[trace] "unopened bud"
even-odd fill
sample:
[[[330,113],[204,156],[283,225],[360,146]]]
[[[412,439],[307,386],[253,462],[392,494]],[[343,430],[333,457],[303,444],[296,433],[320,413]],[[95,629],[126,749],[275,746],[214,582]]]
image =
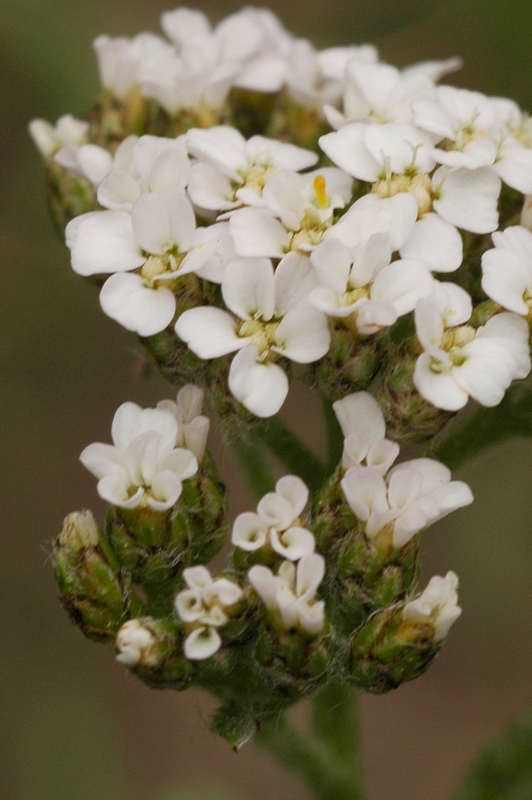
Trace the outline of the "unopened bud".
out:
[[[165,649],[166,639],[160,639],[156,634],[154,627],[155,620],[149,618],[138,618],[130,620],[123,625],[118,632],[115,640],[116,656],[117,661],[129,667],[139,666],[146,667],[156,667],[165,655]]]
[[[98,527],[95,519],[90,509],[77,512],[73,512],[66,517],[64,521],[62,530],[58,538],[59,545],[74,552],[81,551],[88,548],[97,546],[99,542],[99,536]]]

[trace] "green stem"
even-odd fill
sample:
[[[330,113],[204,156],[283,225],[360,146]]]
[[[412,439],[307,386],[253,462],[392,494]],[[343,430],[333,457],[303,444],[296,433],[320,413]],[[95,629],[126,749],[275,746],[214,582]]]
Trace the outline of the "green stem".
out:
[[[463,426],[449,436],[430,455],[442,461],[453,470],[462,466],[484,450],[511,437],[524,436],[532,436],[532,392],[529,380],[513,385],[507,392],[501,403],[493,408],[480,407]]]
[[[323,413],[326,428],[327,446],[327,471],[330,475],[334,472],[342,457],[343,445],[343,435],[330,401],[323,397],[322,402]]]
[[[353,693],[348,687],[333,684],[324,687],[312,701],[312,728],[310,734],[305,734],[296,729],[285,717],[281,717],[276,724],[265,727],[258,738],[258,742],[266,748],[290,770],[299,776],[306,784],[314,800],[363,800],[359,745]]]
[[[254,436],[255,440],[264,442],[269,449],[290,472],[299,476],[307,485],[310,491],[314,492],[322,485],[327,473],[326,467],[302,442],[299,438],[278,415],[269,419]]]
[[[232,445],[240,462],[243,471],[248,481],[254,499],[258,500],[263,497],[266,493],[274,490],[275,484],[275,480],[271,471],[268,466],[264,461],[263,454],[260,447],[258,445],[249,444],[241,439],[235,441]]]

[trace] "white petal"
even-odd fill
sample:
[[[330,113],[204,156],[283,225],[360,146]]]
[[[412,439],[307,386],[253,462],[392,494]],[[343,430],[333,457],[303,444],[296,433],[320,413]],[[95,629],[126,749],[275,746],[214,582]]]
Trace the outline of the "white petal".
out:
[[[147,287],[140,275],[133,273],[116,273],[108,278],[100,293],[100,303],[105,314],[115,320],[128,330],[134,331],[141,336],[151,336],[165,329],[171,322],[175,314],[176,304],[175,296],[171,290],[164,286],[159,285],[153,288]]]
[[[298,598],[308,601],[314,597],[317,589],[325,574],[325,559],[320,555],[316,553],[309,553],[301,558],[297,565],[296,580],[296,593]]]
[[[319,144],[324,153],[338,166],[350,175],[361,180],[371,182],[377,180],[382,167],[380,162],[371,155],[366,146],[364,137],[368,126],[364,123],[352,123],[344,126],[338,131],[320,137]]]
[[[400,250],[401,256],[405,259],[421,260],[432,272],[450,272],[455,270],[462,264],[463,252],[462,238],[455,227],[434,213],[428,213],[416,222],[409,238]]]
[[[221,637],[215,629],[210,627],[200,627],[191,632],[184,643],[184,652],[186,657],[191,660],[203,660],[212,656],[217,652],[222,643]]]
[[[367,437],[369,446],[373,445],[383,439],[385,435],[385,423],[383,415],[377,400],[369,392],[357,392],[349,395],[333,403],[333,408],[345,438],[355,431],[364,433]]]
[[[245,259],[232,262],[227,266],[222,284],[222,293],[224,301],[230,310],[242,319],[261,319],[268,322],[273,315],[275,299],[274,278],[273,266],[269,259]]]
[[[289,388],[288,379],[283,370],[276,364],[263,364],[257,362],[258,353],[255,347],[249,346],[241,350],[234,358],[229,373],[229,387],[234,397],[238,400],[252,413],[259,417],[265,418],[272,416],[278,412],[286,397]]]
[[[198,462],[194,454],[186,448],[175,448],[165,455],[161,460],[159,464],[159,469],[164,470],[169,470],[173,472],[178,476],[180,480],[185,480],[195,475],[198,470]]]
[[[99,203],[103,206],[109,209],[116,209],[130,211],[136,200],[140,197],[141,189],[138,182],[132,175],[127,172],[122,170],[114,169],[106,176],[98,188],[97,197]]]
[[[318,285],[318,279],[308,257],[299,253],[291,252],[282,259],[276,268],[274,277],[275,289],[275,313],[277,317],[282,316],[295,307],[303,300],[307,299],[309,292]]]
[[[423,353],[417,360],[414,373],[414,385],[422,396],[438,408],[450,411],[457,411],[467,403],[469,393],[457,384],[450,370],[436,372],[431,369],[432,359],[428,353]]]
[[[279,479],[276,484],[276,494],[289,502],[292,508],[293,515],[292,519],[296,519],[302,512],[308,500],[309,493],[306,485],[299,477],[289,475]]]
[[[69,223],[65,231],[67,245],[71,247],[72,267],[76,273],[85,276],[103,273],[121,272],[136,269],[144,263],[145,259],[135,238],[130,215],[123,211],[104,211],[86,214],[80,219],[76,218]]]
[[[263,546],[266,542],[267,534],[263,521],[258,514],[251,512],[244,512],[237,517],[234,523],[233,527],[231,540],[234,545],[249,552],[256,550]]]
[[[490,168],[486,167],[475,170],[460,169],[449,172],[443,167],[435,171],[432,181],[436,196],[433,202],[434,210],[445,220],[458,227],[474,233],[488,233],[494,231],[498,225],[498,216],[497,203],[501,187],[501,181]]]
[[[316,309],[306,305],[302,304],[288,312],[274,333],[276,344],[272,349],[277,352],[298,363],[310,363],[323,357],[328,351],[330,344],[330,333],[325,315]]]
[[[271,544],[274,551],[290,561],[296,561],[305,555],[314,551],[315,545],[314,535],[306,529],[299,527],[292,527],[281,533],[275,530],[271,531],[270,538]]]
[[[343,493],[351,509],[357,518],[365,522],[369,519],[374,506],[387,506],[387,489],[383,478],[375,468],[354,467],[349,469],[341,482]]]
[[[140,486],[131,497],[129,492],[130,488],[129,482],[125,480],[125,476],[114,474],[103,477],[98,484],[98,492],[101,498],[105,500],[109,503],[118,507],[131,509],[137,507],[144,495],[144,489]]]
[[[413,310],[420,299],[428,295],[433,291],[434,283],[431,273],[421,261],[402,259],[391,264],[380,271],[375,278],[371,290],[371,299],[391,304],[398,315],[401,316]]]
[[[82,452],[80,456],[80,461],[95,477],[100,478],[110,474],[123,473],[127,476],[127,464],[123,455],[118,448],[108,444],[100,443],[94,443],[87,446]]]
[[[172,189],[164,192],[144,195],[135,202],[132,211],[132,221],[137,241],[146,252],[153,254],[161,255],[177,246],[181,253],[187,252],[192,246],[195,224],[195,215],[191,204],[184,192]]]
[[[178,319],[175,326],[175,331],[180,338],[187,343],[190,349],[201,359],[209,359],[218,357],[234,351],[246,346],[250,340],[238,337],[236,330],[236,323],[233,317],[220,309],[213,307],[199,307],[185,311]]]
[[[243,257],[275,257],[280,258],[284,256],[290,242],[290,235],[279,221],[268,212],[260,209],[247,208],[234,212],[229,222],[236,252]]]
[[[175,505],[182,492],[182,484],[178,475],[174,472],[170,470],[162,470],[156,474],[151,484],[151,497],[147,497],[146,501],[148,506],[157,511],[164,511]]]

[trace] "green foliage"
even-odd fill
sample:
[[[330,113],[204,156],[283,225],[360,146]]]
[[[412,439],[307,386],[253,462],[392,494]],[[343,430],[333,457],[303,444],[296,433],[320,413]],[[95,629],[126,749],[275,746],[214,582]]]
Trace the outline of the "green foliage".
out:
[[[532,383],[530,379],[514,384],[506,393],[501,403],[493,408],[480,407],[462,427],[448,437],[431,455],[445,463],[452,471],[465,464],[484,450],[507,439],[521,436],[528,437],[532,436]]]
[[[529,800],[532,796],[532,712],[528,712],[524,718],[510,727],[504,734],[492,740],[482,751],[476,762],[467,775],[464,782],[455,795],[454,800]]]

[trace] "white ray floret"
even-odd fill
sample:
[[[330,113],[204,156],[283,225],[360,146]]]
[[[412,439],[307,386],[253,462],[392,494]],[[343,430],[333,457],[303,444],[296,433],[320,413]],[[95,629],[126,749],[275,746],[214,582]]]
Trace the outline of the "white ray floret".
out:
[[[498,303],[504,308],[521,316],[530,317],[532,306],[532,233],[524,227],[520,226],[507,227],[504,231],[495,232],[492,236],[495,247],[485,252],[482,257],[482,288],[491,299]]]
[[[128,509],[146,506],[155,511],[166,511],[176,503],[182,493],[182,482],[195,475],[198,469],[198,462],[193,453],[183,448],[176,448],[178,425],[174,415],[161,409],[143,409],[135,403],[128,402],[121,405],[115,414],[112,426],[112,444],[94,443],[85,448],[80,457],[82,464],[99,479],[98,492],[102,498],[113,505]]]
[[[256,416],[267,417],[277,413],[288,393],[288,380],[284,371],[275,361],[280,355],[298,363],[308,363],[318,360],[329,350],[330,336],[325,315],[305,303],[309,291],[316,286],[317,280],[308,259],[295,253],[291,253],[283,258],[276,270],[268,259],[245,259],[228,264],[222,284],[222,292],[225,304],[235,316],[216,307],[200,307],[185,311],[178,319],[175,328],[178,335],[200,359],[210,359],[238,351],[232,362],[229,374],[229,388],[233,395]]]
[[[396,459],[400,449],[398,444],[385,438],[385,420],[377,400],[369,393],[364,391],[351,394],[333,403],[333,408],[344,436],[344,445],[342,463],[344,471],[356,465],[370,466],[377,470],[381,475],[385,475]]]
[[[178,422],[178,430],[176,445],[187,449],[195,455],[199,464],[203,461],[210,425],[210,419],[201,413],[204,399],[204,390],[192,384],[187,384],[178,392],[176,401],[168,400],[160,401],[156,407],[172,413]]]
[[[325,609],[323,601],[316,600],[316,593],[325,573],[325,559],[317,553],[309,553],[301,558],[296,565],[289,561],[283,562],[276,575],[267,567],[259,565],[252,567],[248,573],[248,579],[272,615],[272,624],[286,631],[296,629],[311,635],[315,635],[321,632],[325,623]]]
[[[314,535],[304,526],[300,516],[308,500],[308,489],[301,479],[295,476],[285,476],[277,482],[275,491],[265,495],[258,504],[256,512],[244,512],[237,517],[233,526],[232,544],[250,553],[266,546],[289,561],[296,561],[306,554],[314,551],[315,547]]]
[[[419,301],[415,313],[417,336],[425,352],[417,359],[414,375],[414,384],[422,396],[438,408],[455,411],[464,406],[470,396],[484,406],[495,406],[502,400],[504,393],[514,379],[526,377],[530,370],[530,356],[528,342],[528,327],[525,321],[513,313],[505,312],[492,317],[485,325],[477,329],[467,324],[472,312],[471,299],[464,290],[454,284],[446,283],[438,286],[433,294]]]
[[[462,610],[457,602],[458,576],[450,570],[445,577],[436,576],[432,577],[423,593],[415,599],[407,603],[402,610],[403,619],[415,621],[426,622],[432,625],[434,629],[434,642],[440,642],[446,637],[451,627],[461,614]]]
[[[184,644],[185,656],[192,660],[201,660],[211,657],[221,647],[222,641],[217,629],[226,624],[235,610],[243,595],[242,589],[234,582],[226,578],[218,578],[213,580],[208,569],[203,566],[194,566],[184,570],[182,575],[188,587],[177,594],[175,600],[175,610],[189,632]]]
[[[293,145],[261,136],[254,136],[247,140],[236,129],[226,126],[216,126],[207,130],[191,129],[186,135],[186,141],[189,152],[199,160],[192,168],[188,190],[193,203],[200,208],[223,211],[230,210],[242,205],[262,205],[262,191],[267,180],[282,169],[298,171],[314,165],[319,158],[315,153]]]
[[[362,335],[371,335],[386,327],[393,325],[399,317],[413,310],[418,300],[433,291],[433,277],[421,260],[401,259],[390,263],[392,254],[389,235],[374,233],[366,244],[349,248],[335,238],[329,238],[317,246],[311,255],[311,262],[316,270],[322,285],[310,293],[308,301],[329,316],[343,319],[346,324]]]
[[[374,467],[354,466],[347,471],[341,483],[345,498],[356,517],[365,524],[365,534],[369,540],[382,539],[396,549],[403,547],[418,533],[453,511],[472,502],[473,496],[466,483],[451,480],[450,470],[442,464],[432,459],[422,458],[403,463],[395,467],[384,477],[379,469]]]

